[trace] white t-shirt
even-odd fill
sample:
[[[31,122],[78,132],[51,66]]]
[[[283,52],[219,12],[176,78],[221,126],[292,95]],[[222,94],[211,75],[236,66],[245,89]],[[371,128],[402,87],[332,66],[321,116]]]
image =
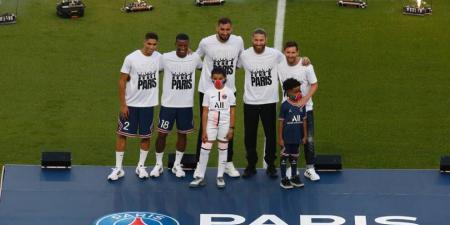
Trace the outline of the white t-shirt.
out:
[[[128,74],[130,78],[126,85],[125,98],[127,106],[136,107],[150,107],[158,105],[158,86],[161,54],[157,51],[153,52],[151,56],[145,56],[139,49],[126,56],[123,65],[121,69],[121,73]]]
[[[277,69],[278,65],[284,58],[283,54],[279,51],[270,47],[266,47],[263,53],[257,55],[252,46],[243,52],[240,57],[238,67],[245,69],[245,80],[244,103],[256,105],[262,104],[275,103],[279,101],[278,92],[278,74]]]
[[[213,87],[208,89],[204,94],[202,106],[209,107],[208,117],[208,121],[218,125],[226,123],[230,123],[230,107],[236,105],[236,99],[233,91],[226,86],[220,90],[216,89],[213,85]]]
[[[286,59],[280,63],[278,69],[279,76],[281,83],[281,87],[284,81],[289,78],[293,78],[297,80],[301,83],[301,91],[303,96],[307,95],[310,89],[311,85],[317,83],[318,81],[313,68],[312,64],[307,66],[303,66],[301,61],[296,65],[292,66],[288,65]],[[313,102],[311,97],[306,104],[306,110],[309,111],[313,110]],[[283,101],[285,101],[287,97],[283,95]]]
[[[183,108],[184,107],[193,107],[193,99],[195,87],[195,70],[202,68],[202,62],[199,56],[195,53],[186,55],[183,59],[176,55],[176,50],[162,55],[161,66],[164,70],[163,84],[163,88],[161,100],[161,105],[165,107]]]
[[[236,91],[235,82],[235,76],[237,61],[241,53],[244,49],[244,44],[243,39],[239,36],[231,35],[227,41],[223,43],[218,40],[215,34],[202,39],[199,44],[197,51],[196,51],[199,56],[204,57],[203,66],[199,83],[198,91],[203,93],[210,88],[214,86],[211,81],[211,72],[214,67],[220,67],[224,68],[227,73],[227,79],[226,86],[230,88],[234,92]]]

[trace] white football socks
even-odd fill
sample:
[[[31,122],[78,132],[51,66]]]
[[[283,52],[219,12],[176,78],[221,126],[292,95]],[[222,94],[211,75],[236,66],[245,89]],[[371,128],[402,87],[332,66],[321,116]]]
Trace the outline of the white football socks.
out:
[[[140,153],[138,165],[139,167],[143,167],[145,164],[146,159],[148,154],[148,150],[146,151],[147,150],[140,149]]]
[[[177,165],[181,164],[181,161],[184,154],[185,153],[177,150],[176,153],[175,157],[174,166]]]
[[[223,176],[227,161],[228,150],[219,150],[218,161],[218,168],[217,177],[223,177]]]
[[[124,156],[124,152],[122,152],[116,151],[116,168],[122,168],[122,164]]]
[[[202,149],[201,149],[199,161],[199,173],[200,177],[204,178],[209,158],[210,151]]]
[[[164,153],[163,152],[159,153],[156,152],[156,164],[163,165],[162,159],[163,161],[163,155]]]

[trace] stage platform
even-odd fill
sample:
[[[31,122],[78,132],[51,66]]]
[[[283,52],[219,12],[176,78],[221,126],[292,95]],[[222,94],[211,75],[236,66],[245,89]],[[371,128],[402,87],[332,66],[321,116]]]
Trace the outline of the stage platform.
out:
[[[103,216],[115,213],[136,211],[157,213],[172,217],[182,225],[227,224],[243,224],[248,225],[259,218],[268,218],[257,224],[296,225],[305,224],[332,225],[336,224],[355,225],[375,225],[379,224],[402,225],[450,225],[450,175],[440,173],[436,170],[379,170],[349,169],[338,172],[320,173],[322,179],[318,182],[305,181],[305,187],[289,190],[280,188],[278,179],[273,180],[267,177],[263,170],[259,170],[257,175],[249,179],[235,178],[226,178],[226,189],[217,189],[215,183],[216,168],[209,168],[207,174],[207,183],[205,187],[193,189],[188,187],[192,177],[192,172],[184,179],[177,178],[166,169],[160,178],[141,180],[134,175],[134,167],[126,167],[126,177],[118,181],[108,183],[106,179],[111,167],[89,166],[74,166],[68,171],[43,170],[38,166],[16,165],[6,165],[0,202],[0,225],[90,225]],[[234,214],[234,219],[214,218],[215,223],[199,222],[202,213],[205,219],[212,213],[221,218],[221,214]],[[177,224],[170,222],[147,222],[138,224],[152,224],[168,225]],[[125,220],[115,225],[133,224]],[[325,219],[309,219],[313,215]],[[238,217],[246,219],[241,223],[231,221],[239,221]],[[101,225],[114,223],[97,223]]]

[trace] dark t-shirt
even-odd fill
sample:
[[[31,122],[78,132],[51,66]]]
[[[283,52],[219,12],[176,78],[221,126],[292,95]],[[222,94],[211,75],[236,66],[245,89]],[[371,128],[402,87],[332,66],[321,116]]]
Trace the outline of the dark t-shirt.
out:
[[[297,106],[294,105],[287,100],[282,103],[279,118],[279,120],[284,120],[283,133],[283,140],[285,144],[301,144],[304,133],[303,124],[306,117],[306,108]]]

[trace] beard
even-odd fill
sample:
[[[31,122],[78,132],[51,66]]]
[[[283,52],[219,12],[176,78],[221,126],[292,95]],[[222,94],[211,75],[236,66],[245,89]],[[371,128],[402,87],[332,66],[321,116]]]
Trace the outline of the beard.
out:
[[[265,44],[264,46],[257,46],[253,45],[253,48],[256,53],[260,53],[264,52],[265,48]]]
[[[216,36],[218,36],[220,40],[224,42],[228,41],[231,35],[232,34],[225,35],[223,36],[219,34]]]

